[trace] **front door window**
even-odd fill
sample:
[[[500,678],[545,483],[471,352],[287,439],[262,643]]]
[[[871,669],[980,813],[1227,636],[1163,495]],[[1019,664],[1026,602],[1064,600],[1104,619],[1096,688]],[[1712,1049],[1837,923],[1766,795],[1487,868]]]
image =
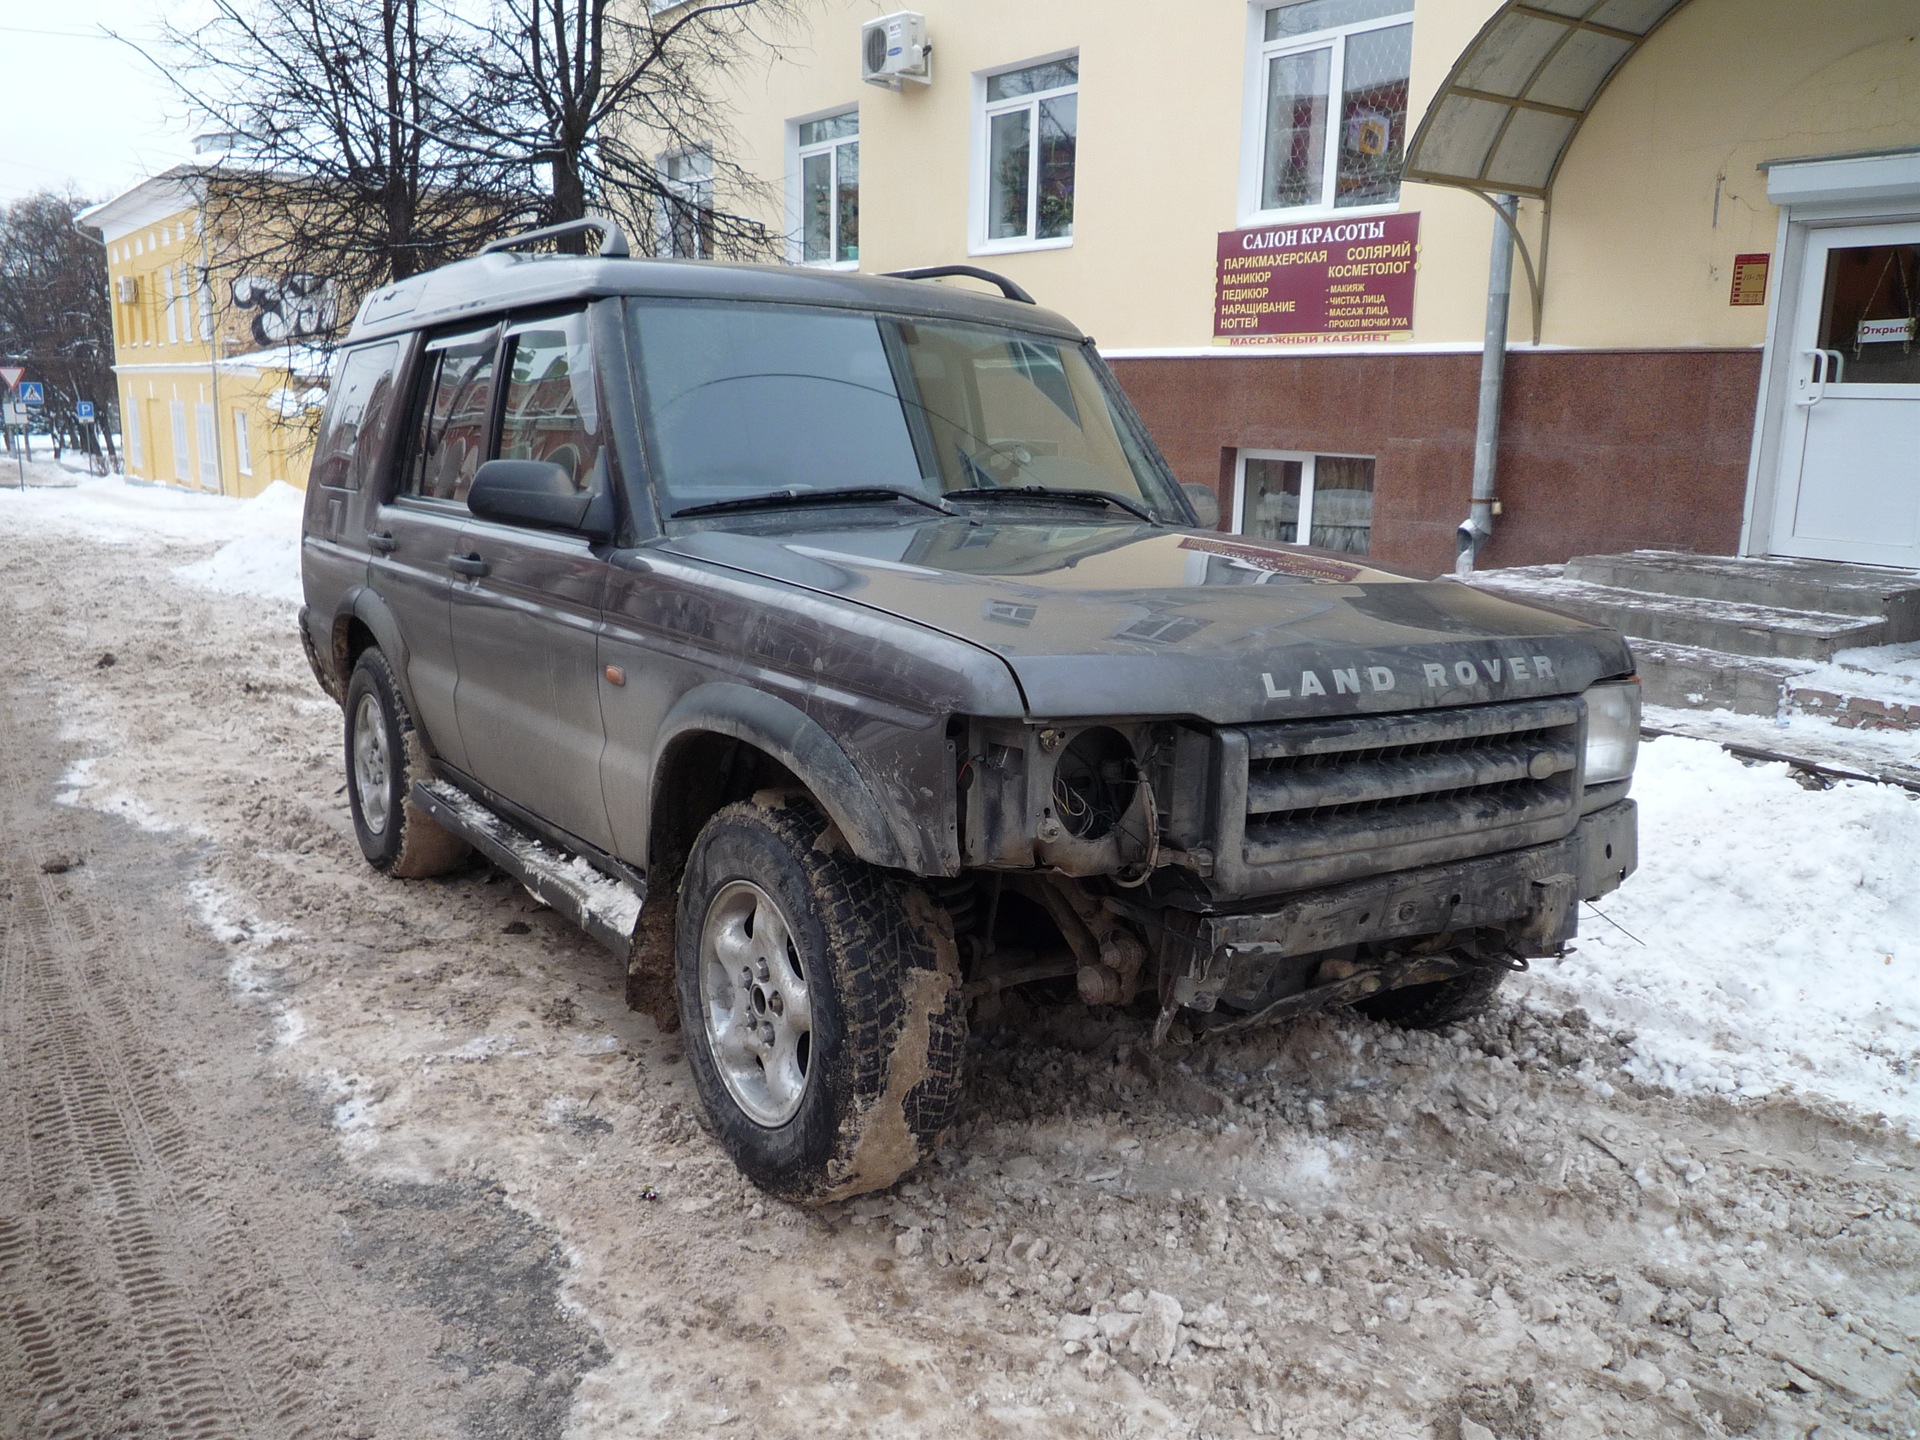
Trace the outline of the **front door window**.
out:
[[[1839,246],[1828,251],[1820,321],[1819,348],[1837,353],[1842,358],[1832,379],[1839,383],[1920,385],[1920,293],[1920,242]]]

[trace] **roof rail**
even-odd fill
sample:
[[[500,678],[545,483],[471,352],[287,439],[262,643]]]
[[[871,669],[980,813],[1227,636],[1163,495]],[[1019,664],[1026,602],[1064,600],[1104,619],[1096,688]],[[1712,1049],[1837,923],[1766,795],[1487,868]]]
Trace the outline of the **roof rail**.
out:
[[[597,253],[604,258],[628,258],[631,253],[625,233],[616,221],[606,217],[590,216],[499,238],[483,244],[475,254],[480,255],[516,249],[541,241],[591,230],[604,234]]]
[[[885,272],[889,277],[913,280],[953,277],[967,277],[981,280],[997,286],[1005,297],[1011,300],[1032,305],[1037,303],[1030,294],[1015,282],[994,272],[976,266],[955,264]]]

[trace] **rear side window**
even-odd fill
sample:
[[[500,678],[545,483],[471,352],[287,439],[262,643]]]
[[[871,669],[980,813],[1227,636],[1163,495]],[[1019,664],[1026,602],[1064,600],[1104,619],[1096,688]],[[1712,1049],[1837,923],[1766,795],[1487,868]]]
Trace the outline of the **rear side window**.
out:
[[[437,339],[429,343],[423,362],[399,493],[419,498],[463,502],[485,452],[493,391],[496,330]]]
[[[509,333],[499,455],[502,459],[547,461],[562,466],[578,492],[594,487],[603,442],[594,387],[594,371],[583,315],[572,315],[525,326]]]
[[[325,421],[318,439],[312,477],[318,485],[341,490],[359,490],[383,446],[393,407],[398,344],[390,341],[349,351],[333,386]],[[236,429],[237,441],[244,451],[244,430]]]

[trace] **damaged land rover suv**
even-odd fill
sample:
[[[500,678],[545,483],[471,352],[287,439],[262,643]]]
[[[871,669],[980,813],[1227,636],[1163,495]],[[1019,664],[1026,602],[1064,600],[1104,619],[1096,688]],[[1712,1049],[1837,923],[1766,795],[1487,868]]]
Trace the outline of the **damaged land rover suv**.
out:
[[[951,269],[893,277],[629,258],[617,228],[583,221],[605,235],[597,256],[528,253],[543,231],[373,293],[360,307],[331,389],[304,513],[302,634],[318,681],[343,707],[351,818],[368,861],[394,876],[431,876],[479,851],[628,959],[631,998],[669,964],[693,1079],[716,1132],[745,1174],[777,1195],[821,1200],[888,1185],[925,1156],[954,1112],[971,1007],[1013,986],[1047,982],[1094,1005],[1137,1007],[1156,1039],[1189,1038],[1341,1004],[1402,1024],[1439,1024],[1484,1003],[1508,972],[1567,945],[1581,900],[1609,893],[1634,866],[1638,683],[1617,634],[1448,581],[1426,581],[1323,550],[1247,541],[1206,530],[1087,338],[1005,280]],[[959,272],[998,284],[1004,299],[934,279]]]

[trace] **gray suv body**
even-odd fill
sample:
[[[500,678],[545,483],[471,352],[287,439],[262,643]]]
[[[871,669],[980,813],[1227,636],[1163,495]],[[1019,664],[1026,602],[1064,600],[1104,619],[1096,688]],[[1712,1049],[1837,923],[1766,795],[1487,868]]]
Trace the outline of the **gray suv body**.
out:
[[[1481,1004],[1506,972],[1565,947],[1581,901],[1611,891],[1636,863],[1632,770],[1639,700],[1628,648],[1611,630],[1346,555],[1206,530],[1086,337],[1043,307],[927,280],[620,258],[616,239],[598,257],[487,253],[375,293],[360,308],[331,391],[307,497],[301,630],[319,683],[346,707],[349,798],[368,860],[400,876],[438,873],[478,848],[629,958],[631,995],[670,962],[694,1080],[720,1137],[746,1172],[771,1191],[811,1199],[889,1184],[929,1150],[953,1111],[968,1017],[1013,986],[1139,1010],[1160,1041],[1346,1003],[1407,1024],[1439,1024]]]

